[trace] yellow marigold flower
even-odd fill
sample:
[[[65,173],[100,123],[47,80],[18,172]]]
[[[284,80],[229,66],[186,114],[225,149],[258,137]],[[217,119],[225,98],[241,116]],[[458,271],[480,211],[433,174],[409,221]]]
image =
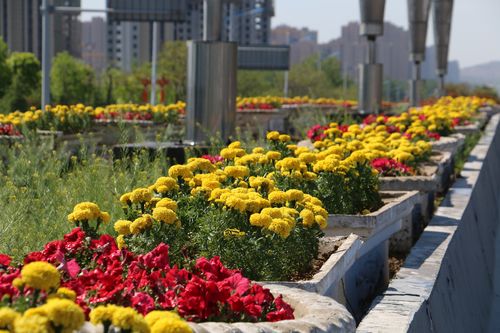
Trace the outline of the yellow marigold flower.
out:
[[[324,229],[328,226],[327,221],[325,217],[320,215],[316,215],[315,218],[316,223],[320,226],[321,229]]]
[[[74,207],[74,211],[81,210],[89,210],[95,217],[96,218],[101,214],[100,209],[98,205],[94,203],[90,202],[83,202],[78,204]]]
[[[165,193],[169,191],[176,190],[179,188],[177,181],[177,180],[171,177],[161,177],[156,180],[155,184],[156,190],[159,193]]]
[[[50,320],[54,327],[60,327],[63,331],[72,332],[79,329],[83,325],[85,321],[85,316],[83,311],[77,304],[70,300],[66,299],[50,299],[48,303],[42,306],[45,310],[47,314],[47,318]]]
[[[114,225],[114,230],[120,235],[130,235],[131,233],[130,226],[131,228],[132,223],[131,221],[125,220],[118,220]]]
[[[243,238],[246,234],[246,233],[241,231],[238,229],[226,229],[224,232],[224,237],[227,238]]]
[[[268,132],[266,136],[267,140],[275,141],[279,140],[280,136],[280,133],[276,131],[270,131],[272,132]]]
[[[302,153],[298,156],[300,161],[308,164],[312,163],[316,161],[316,154],[307,152],[309,153]]]
[[[288,201],[302,201],[304,197],[304,193],[302,191],[294,189],[292,189],[285,192],[288,198]]]
[[[147,324],[151,327],[158,321],[162,319],[181,319],[181,318],[177,313],[169,311],[165,311],[155,310],[156,311],[149,312],[145,317]]]
[[[305,227],[312,227],[315,222],[315,216],[313,212],[311,210],[307,209],[303,209],[300,213],[300,217],[302,218],[302,222]]]
[[[168,173],[169,177],[171,177],[175,179],[182,178],[185,180],[193,177],[192,171],[187,166],[183,165],[175,165],[171,167],[170,166]]]
[[[23,316],[16,320],[15,325],[15,333],[55,333],[51,326],[49,319],[45,316],[40,314],[26,315],[26,312]]]
[[[162,207],[170,209],[175,212],[178,209],[177,202],[169,198],[163,198],[165,199],[161,199],[156,205],[156,208],[158,208]]]
[[[151,328],[151,333],[190,333],[193,331],[188,324],[184,321],[180,319],[172,318],[165,318],[157,321]]]
[[[103,323],[109,323],[109,325],[112,321],[113,316],[114,312],[118,309],[118,307],[114,305],[108,305],[104,306],[99,306],[91,310],[89,317],[90,317],[90,322],[95,325],[97,325]]]
[[[291,137],[290,136],[285,134],[280,134],[278,138],[279,140],[280,141],[284,143],[291,141]]]
[[[64,287],[60,287],[55,294],[50,295],[49,297],[52,299],[52,298],[65,299],[69,300],[73,302],[76,300],[76,292],[68,288]]]
[[[136,204],[140,203],[144,203],[150,201],[153,197],[153,195],[151,191],[147,188],[139,188],[134,190],[133,190],[130,196],[130,198],[131,202]]]
[[[253,149],[252,152],[252,153],[257,154],[264,154],[265,150],[265,149],[261,147],[257,147]]]
[[[158,207],[153,210],[153,218],[158,221],[168,224],[172,224],[177,221],[177,214],[172,210],[168,208],[164,207]]]
[[[12,284],[15,288],[20,289],[23,287],[24,287],[24,283],[22,279],[20,278],[15,278],[12,282]]]
[[[281,237],[285,239],[288,238],[291,232],[290,224],[284,219],[273,219],[272,223],[269,225],[268,229],[273,232],[277,234]]]
[[[276,168],[281,169],[281,171],[300,170],[301,166],[301,164],[300,159],[292,157],[288,157],[281,160],[276,163]]]
[[[316,177],[318,177],[316,173],[312,172],[305,172],[304,174],[303,172],[303,177],[308,180],[314,180],[318,178]]]
[[[266,157],[270,160],[279,160],[281,157],[281,153],[277,151],[270,151],[266,153]]]
[[[46,262],[31,262],[23,267],[21,271],[21,277],[25,285],[26,285],[35,289],[47,291],[54,289],[58,287],[60,283],[60,274],[58,270],[52,265]]]
[[[145,324],[147,328],[146,320],[137,312],[131,308],[127,308],[117,307],[113,313],[112,320],[112,325],[123,330],[137,330],[137,328],[141,327]]]
[[[229,177],[238,178],[240,179],[245,177],[249,175],[250,172],[248,167],[242,166],[229,166],[225,168],[224,171]]]
[[[246,204],[245,200],[239,198],[235,196],[230,196],[225,202],[225,206],[237,210],[241,212],[245,212],[246,210]]]
[[[152,219],[151,215],[147,214],[144,214],[144,215],[136,219],[130,226],[130,232],[135,235],[140,233],[144,231],[152,226]]]
[[[257,214],[252,214],[250,217],[250,224],[253,226],[265,228],[268,228],[269,226],[272,222],[273,221],[271,216],[270,215],[255,213]]]
[[[116,243],[119,250],[126,248],[126,242],[124,236],[125,235],[118,235],[116,239]]]
[[[131,193],[127,193],[123,195],[120,198],[120,202],[125,205],[127,205],[131,204],[131,200],[130,199]]]
[[[288,196],[285,192],[281,191],[274,191],[269,193],[268,198],[271,204],[282,204],[289,200]]]
[[[13,331],[14,326],[14,322],[21,317],[21,315],[15,311],[7,307],[4,307],[0,308],[0,329],[6,329],[12,331]]]
[[[215,170],[215,166],[208,160],[203,158],[193,158],[195,159],[190,159],[190,160],[187,165],[188,167],[192,172],[197,171],[202,171],[211,172]]]
[[[104,223],[109,223],[109,222],[111,219],[111,217],[109,213],[107,212],[101,212],[100,216],[100,220]]]
[[[240,141],[236,141],[234,142],[233,142],[227,146],[228,148],[232,149],[237,148],[241,148],[241,143]]]
[[[288,150],[295,152],[298,148],[298,146],[294,144],[290,144],[286,146]]]
[[[258,189],[262,189],[270,190],[274,188],[274,181],[271,180],[264,177],[250,177],[249,181],[249,185],[253,188]]]

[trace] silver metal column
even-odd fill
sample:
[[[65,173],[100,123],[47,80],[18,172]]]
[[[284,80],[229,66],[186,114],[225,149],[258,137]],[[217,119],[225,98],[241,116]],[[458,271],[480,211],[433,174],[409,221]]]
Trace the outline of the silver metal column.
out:
[[[361,22],[360,34],[366,37],[368,42],[368,46],[367,63],[359,65],[359,73],[360,77],[359,86],[359,109],[360,113],[379,113],[381,109],[382,95],[382,88],[383,68],[382,64],[376,64],[376,37],[384,34],[383,30],[385,6],[385,0],[360,0]]]
[[[151,88],[150,105],[156,105],[156,98],[157,90],[156,92],[157,84],[157,58],[158,54],[159,32],[159,22],[155,21],[152,28],[153,29],[152,38],[152,60],[151,83]]]
[[[416,106],[420,105],[421,99],[421,88],[422,84],[421,77],[421,63],[425,61],[426,43],[427,31],[431,0],[408,0],[408,9],[410,33],[410,61],[413,61],[412,76],[409,83],[410,99],[410,106]]]
[[[222,26],[223,0],[204,0],[204,8],[205,12],[204,19],[204,42],[198,42],[192,41],[188,43],[188,80],[187,93],[188,97],[187,104],[187,141],[193,144],[207,143],[211,137],[219,137],[226,142],[235,132],[236,112],[237,77],[237,43],[221,42],[222,36]]]
[[[50,19],[51,11],[47,0],[42,0],[41,14],[42,16],[42,86],[41,109],[45,111],[45,107],[51,103],[50,94],[50,83],[51,61],[51,48],[52,40],[51,42]]]
[[[453,0],[434,0],[434,30],[437,61],[437,65],[436,72],[439,78],[439,96],[445,96],[445,89],[444,85],[445,81],[445,75],[447,74],[448,66],[448,59],[451,28],[453,5]]]

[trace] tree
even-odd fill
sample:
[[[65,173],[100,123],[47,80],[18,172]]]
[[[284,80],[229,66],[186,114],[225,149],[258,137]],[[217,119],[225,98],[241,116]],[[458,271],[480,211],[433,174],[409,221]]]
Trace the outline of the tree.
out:
[[[186,100],[187,98],[186,88],[187,84],[187,47],[185,42],[179,41],[174,41],[172,42],[166,42],[163,47],[158,57],[158,71],[159,75],[158,78],[166,78],[169,82],[167,89],[167,95],[172,103],[181,100]],[[159,86],[157,91],[161,88]]]
[[[240,70],[238,73],[238,95],[243,97],[260,96],[265,96],[269,95],[274,96],[280,96],[283,94],[284,76],[283,72],[267,71],[260,71]]]
[[[336,57],[329,57],[321,63],[321,70],[325,73],[326,77],[332,86],[337,87],[342,86],[343,82],[341,63]]]
[[[40,63],[32,53],[12,53],[7,60],[7,64],[12,75],[12,80],[2,100],[2,108],[4,112],[11,112],[16,110],[25,111],[31,106],[38,103],[40,86]]]
[[[8,55],[9,57],[9,53],[8,46],[0,36],[0,99],[4,96],[7,91],[12,79],[12,73],[7,63]]]
[[[93,104],[95,95],[94,72],[90,66],[74,58],[66,52],[61,52],[54,59],[51,74],[51,91],[54,103],[65,104],[75,104],[79,103],[88,104]]]

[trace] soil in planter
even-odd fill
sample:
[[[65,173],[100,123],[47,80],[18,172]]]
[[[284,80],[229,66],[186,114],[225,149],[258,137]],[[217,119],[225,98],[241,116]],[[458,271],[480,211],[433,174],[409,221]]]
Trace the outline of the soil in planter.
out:
[[[333,253],[337,251],[347,238],[348,237],[328,237],[326,238],[321,238],[319,245],[319,252],[317,258],[313,260],[311,270],[307,272],[302,274],[298,274],[292,277],[291,281],[298,281],[311,280],[320,270]]]
[[[395,253],[391,253],[389,257],[389,279],[392,280],[402,267],[407,256],[407,254]]]

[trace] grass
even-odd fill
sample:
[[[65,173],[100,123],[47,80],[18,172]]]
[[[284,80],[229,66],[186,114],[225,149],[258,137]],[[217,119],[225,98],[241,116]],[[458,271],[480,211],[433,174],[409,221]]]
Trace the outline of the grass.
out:
[[[458,153],[455,160],[455,175],[459,176],[460,172],[464,169],[464,165],[467,161],[470,154],[476,145],[477,145],[481,138],[482,132],[478,132],[473,134],[466,136],[463,147]]]
[[[79,152],[78,157],[59,151],[52,150],[51,144],[32,137],[21,144],[10,146],[0,144],[0,157],[3,161],[0,171],[0,253],[6,253],[19,260],[28,252],[42,249],[47,242],[60,238],[73,227],[67,220],[67,216],[76,204],[83,201],[90,201],[98,203],[102,210],[110,212],[113,221],[121,217],[122,213],[119,197],[124,193],[140,186],[147,186],[166,173],[168,165],[164,158],[158,156],[152,160],[146,154],[138,153],[129,159],[113,161],[102,157],[110,154],[106,151],[101,155],[92,154],[84,149]],[[112,222],[104,231],[111,232]]]

